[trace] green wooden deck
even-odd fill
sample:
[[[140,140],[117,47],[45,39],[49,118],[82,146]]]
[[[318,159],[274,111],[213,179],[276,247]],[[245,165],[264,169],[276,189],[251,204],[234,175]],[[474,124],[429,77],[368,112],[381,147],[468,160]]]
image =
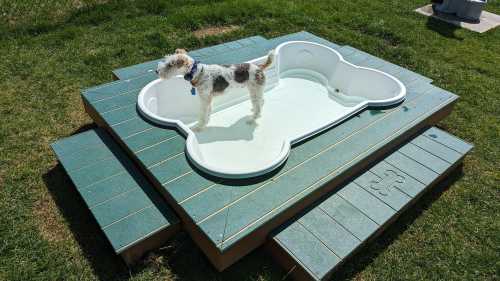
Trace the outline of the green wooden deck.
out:
[[[337,49],[347,60],[357,64],[378,68],[399,78],[406,85],[408,93],[406,101],[399,106],[382,110],[367,110],[336,127],[314,138],[294,147],[288,160],[280,170],[273,174],[256,179],[235,181],[209,177],[194,169],[184,155],[184,138],[174,130],[157,126],[144,120],[136,111],[136,101],[139,90],[156,76],[148,70],[154,63],[115,71],[115,75],[124,79],[85,90],[82,94],[87,110],[94,120],[109,131],[139,165],[180,216],[186,229],[216,267],[222,270],[264,242],[271,231],[337,185],[424,127],[434,124],[449,113],[457,96],[430,84],[432,80],[348,46],[341,47],[306,32],[302,32],[264,41],[259,37],[253,37],[248,44],[231,43],[205,48],[203,62],[222,63],[243,61],[260,56],[283,41],[294,40],[316,41]]]
[[[462,160],[466,153],[473,149],[471,145],[436,128],[430,128],[383,159],[349,183],[318,202],[306,212],[299,215],[273,237],[270,246],[274,255],[297,280],[328,280],[332,272],[367,241],[376,234],[428,189],[454,169]]]
[[[64,168],[74,184],[78,192],[116,253],[122,256],[127,264],[131,264],[147,250],[157,247],[179,229],[180,225],[178,218],[166,204],[161,196],[139,171],[135,165],[104,129],[96,128],[58,141],[52,144],[52,148]]]

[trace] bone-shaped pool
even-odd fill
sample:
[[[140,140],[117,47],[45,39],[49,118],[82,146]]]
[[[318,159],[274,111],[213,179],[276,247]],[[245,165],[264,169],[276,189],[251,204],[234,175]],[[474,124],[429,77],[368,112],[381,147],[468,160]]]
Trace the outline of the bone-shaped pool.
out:
[[[266,70],[266,85],[262,115],[255,124],[249,124],[251,106],[248,93],[246,88],[236,88],[228,90],[224,95],[216,97],[213,102],[211,118],[206,128],[198,133],[191,129],[196,125],[200,106],[199,96],[190,95],[191,85],[180,76],[167,80],[154,80],[142,89],[138,98],[138,109],[144,117],[158,124],[177,127],[186,137],[186,154],[194,165],[205,172],[219,177],[230,178],[247,178],[266,174],[279,167],[285,162],[293,145],[332,127],[366,108],[384,107],[402,102],[406,94],[405,86],[396,78],[388,74],[377,70],[354,65],[344,60],[340,53],[324,45],[302,41],[290,41],[279,45],[275,51],[275,60],[272,66]],[[260,57],[249,62],[259,64],[264,62],[267,57]]]

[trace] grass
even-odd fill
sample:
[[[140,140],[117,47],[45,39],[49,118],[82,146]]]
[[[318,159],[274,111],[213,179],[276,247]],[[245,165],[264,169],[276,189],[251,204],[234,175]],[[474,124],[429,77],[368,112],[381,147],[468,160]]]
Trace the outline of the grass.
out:
[[[89,128],[92,121],[85,115],[79,95],[80,89],[112,80],[111,69],[158,58],[178,47],[192,49],[254,35],[270,37],[306,30],[340,44],[348,44],[432,78],[435,85],[456,93],[461,97],[453,113],[440,126],[475,145],[475,151],[465,159],[463,174],[457,173],[407,212],[380,238],[370,245],[336,274],[337,280],[499,280],[500,270],[500,28],[480,35],[415,14],[412,10],[429,2],[424,0],[296,1],[166,1],[138,0],[116,1],[94,0],[0,0],[0,280],[281,280],[286,274],[259,249],[222,274],[217,273],[184,233],[130,271],[116,258],[71,188],[70,183],[48,147],[50,143],[60,138]],[[196,37],[193,31],[234,25],[240,28],[218,35]],[[500,14],[500,1],[489,1],[488,10]]]

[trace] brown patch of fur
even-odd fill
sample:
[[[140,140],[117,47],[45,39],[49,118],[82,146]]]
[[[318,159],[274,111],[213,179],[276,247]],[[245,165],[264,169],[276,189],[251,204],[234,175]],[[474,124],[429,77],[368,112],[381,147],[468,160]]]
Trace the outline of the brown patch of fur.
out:
[[[199,29],[193,32],[193,34],[196,38],[200,39],[209,36],[213,36],[231,32],[236,30],[240,28],[240,27],[235,25],[232,25],[228,26],[216,26]]]
[[[272,60],[272,56],[268,56],[266,62],[264,64],[260,65],[259,64],[259,68],[263,70],[270,66],[271,65],[273,61]]]
[[[189,64],[189,60],[184,56],[179,56],[174,60],[172,62],[175,67],[179,68],[183,66],[187,66]]]
[[[175,54],[187,54],[187,51],[185,49],[181,49],[179,48],[175,50]]]
[[[261,69],[257,69],[255,73],[255,79],[257,84],[262,85],[265,83],[265,77],[264,73]]]

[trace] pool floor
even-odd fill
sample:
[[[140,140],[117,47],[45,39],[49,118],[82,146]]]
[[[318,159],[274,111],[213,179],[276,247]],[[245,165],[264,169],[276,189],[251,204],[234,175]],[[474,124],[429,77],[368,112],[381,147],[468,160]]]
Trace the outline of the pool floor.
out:
[[[327,127],[351,114],[357,109],[356,105],[345,104],[334,98],[323,85],[310,80],[298,78],[285,78],[280,80],[279,85],[266,92],[264,96],[264,104],[261,117],[255,123],[251,123],[251,104],[248,100],[213,114],[206,128],[200,132],[195,133],[199,144],[199,151],[204,161],[211,166],[223,167],[230,170],[237,163],[242,170],[255,170],[265,166],[278,157],[285,142],[296,140],[315,132],[319,129]]]

